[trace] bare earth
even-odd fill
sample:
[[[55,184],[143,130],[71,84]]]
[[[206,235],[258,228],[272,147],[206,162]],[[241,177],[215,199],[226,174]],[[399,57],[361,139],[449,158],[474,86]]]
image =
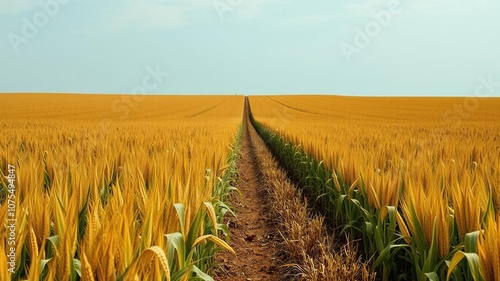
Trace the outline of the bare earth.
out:
[[[231,236],[230,244],[236,252],[237,257],[225,252],[218,255],[217,260],[221,267],[217,272],[215,280],[229,280],[233,281],[244,280],[280,280],[275,265],[277,251],[274,245],[275,237],[279,236],[276,226],[269,216],[266,192],[261,181],[253,143],[257,141],[262,141],[257,135],[254,129],[246,118],[243,129],[241,155],[238,165],[238,169],[240,176],[237,187],[241,193],[233,195],[232,203],[236,209],[237,218],[230,218],[227,223],[230,228]]]

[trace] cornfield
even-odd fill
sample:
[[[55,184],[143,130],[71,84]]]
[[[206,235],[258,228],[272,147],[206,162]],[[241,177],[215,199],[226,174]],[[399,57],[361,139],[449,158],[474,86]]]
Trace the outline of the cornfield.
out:
[[[216,254],[220,251],[235,252],[229,245],[230,232],[224,221],[225,214],[234,213],[229,199],[236,174],[244,104],[243,96],[154,96],[6,94],[2,96],[0,155],[0,221],[6,222],[0,233],[0,280],[213,280]],[[497,280],[500,273],[500,99],[422,98],[375,98],[320,96],[249,97],[249,119],[277,161],[288,171],[275,181],[276,170],[257,171],[276,189],[273,194],[304,194],[312,207],[324,216],[316,219],[315,233],[325,231],[324,222],[346,236],[346,241],[358,240],[363,255],[382,280]],[[293,202],[306,220],[306,205],[299,206],[303,199],[282,195],[282,202]],[[322,242],[309,238],[306,246],[315,250],[314,241],[323,245],[323,256],[329,256],[330,238]],[[313,261],[307,257],[312,276],[325,276],[326,272],[341,272],[332,267],[315,273]],[[297,193],[292,190],[287,175],[303,188]],[[262,163],[274,163],[271,158],[252,153]],[[299,225],[290,223],[293,227],[278,230],[283,233],[301,229]],[[295,234],[294,241],[306,241],[304,235]],[[366,278],[375,276],[360,266]],[[296,256],[293,260],[304,260],[306,256]],[[305,251],[289,249],[291,254]],[[338,262],[326,264],[345,266]]]
[[[343,225],[342,232],[362,239],[366,259],[373,260],[372,266],[380,271],[383,280],[439,280],[450,278],[457,280],[495,280],[498,276],[499,239],[498,212],[500,208],[500,145],[500,99],[421,98],[367,98],[324,96],[275,96],[271,97],[251,97],[250,101],[254,124],[280,161],[292,172],[325,215]]]
[[[215,252],[222,250],[233,251],[223,238],[230,234],[222,223],[223,215],[232,210],[225,200],[232,188],[230,184],[235,168],[235,153],[243,108],[243,98],[222,96],[182,97],[91,95],[20,95],[2,95],[0,157],[0,169],[2,173],[0,183],[0,220],[4,223],[15,210],[15,271],[8,268],[10,245],[7,241],[10,234],[4,227],[0,231],[0,280],[186,280],[192,277],[211,280]],[[10,192],[8,170],[15,166],[15,209],[9,208],[7,204]]]

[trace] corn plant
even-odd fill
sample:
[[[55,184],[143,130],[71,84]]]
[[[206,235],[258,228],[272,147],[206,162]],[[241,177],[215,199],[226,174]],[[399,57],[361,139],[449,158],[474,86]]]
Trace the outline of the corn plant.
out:
[[[227,244],[231,236],[223,223],[224,215],[233,211],[228,201],[236,169],[243,101],[242,97],[185,97],[175,96],[149,97],[142,102],[140,107],[128,108],[127,116],[109,108],[117,99],[111,96],[47,95],[34,95],[29,97],[8,96],[17,105],[10,110],[0,112],[0,126],[10,131],[7,137],[0,145],[0,220],[5,221],[9,210],[4,202],[8,184],[5,173],[9,164],[16,167],[16,202],[15,273],[10,273],[6,262],[0,265],[0,280],[168,280],[211,279],[215,266],[214,255],[221,250],[233,251]],[[5,232],[0,232],[0,260],[6,260]]]
[[[342,232],[362,239],[365,258],[372,260],[372,265],[380,271],[383,279],[438,280],[446,279],[463,280],[492,279],[487,260],[486,248],[476,247],[477,240],[486,241],[488,226],[488,220],[494,217],[500,201],[496,182],[500,179],[498,156],[498,147],[491,146],[491,140],[497,138],[498,121],[483,122],[480,116],[498,116],[499,100],[489,102],[472,118],[463,123],[463,129],[440,125],[441,116],[436,114],[453,105],[454,100],[399,99],[396,107],[392,100],[384,98],[372,99],[320,96],[312,97],[292,96],[281,96],[276,98],[254,97],[249,98],[252,108],[252,123],[278,160],[301,186],[314,207],[329,218],[334,225],[343,224]],[[293,117],[276,119],[272,112],[286,112]],[[416,104],[423,110],[418,112],[411,110]],[[393,123],[401,116],[405,116],[401,122]],[[426,117],[424,122],[421,117],[423,113]]]

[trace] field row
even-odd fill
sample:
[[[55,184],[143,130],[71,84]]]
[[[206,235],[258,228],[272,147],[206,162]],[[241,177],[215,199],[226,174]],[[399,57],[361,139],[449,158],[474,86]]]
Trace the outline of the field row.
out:
[[[280,276],[287,276],[281,280],[303,280],[312,281],[321,280],[338,281],[360,280],[367,281],[376,280],[376,273],[370,270],[369,261],[362,261],[355,245],[352,241],[339,236],[333,235],[327,229],[328,222],[324,216],[320,216],[311,207],[305,199],[303,191],[289,178],[286,170],[282,168],[273,156],[264,142],[259,136],[248,119],[248,134],[254,148],[254,158],[261,174],[259,183],[260,191],[268,196],[264,215],[271,217],[276,224],[273,229],[273,233],[280,233],[280,238],[274,247],[279,249],[280,257],[276,266]]]
[[[252,112],[260,133],[278,156],[307,188],[319,208],[329,217],[345,224],[343,231],[362,238],[366,256],[379,267],[384,280],[402,279],[419,280],[453,277],[457,280],[492,279],[500,274],[497,262],[500,258],[499,230],[495,212],[500,208],[499,183],[500,99],[482,99],[474,110],[458,118],[449,119],[454,114],[460,114],[452,110],[464,102],[460,99],[391,98],[303,97],[250,97]],[[461,259],[466,258],[470,264]]]

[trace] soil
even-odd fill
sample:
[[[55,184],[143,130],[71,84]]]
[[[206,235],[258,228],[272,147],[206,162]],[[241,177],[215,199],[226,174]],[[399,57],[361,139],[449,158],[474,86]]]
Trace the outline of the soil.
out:
[[[237,257],[224,251],[217,256],[217,261],[220,265],[216,273],[215,280],[247,281],[252,280],[281,280],[276,266],[277,260],[277,250],[275,246],[276,238],[279,236],[276,225],[269,216],[267,192],[262,181],[254,147],[254,141],[261,141],[248,119],[246,111],[243,126],[241,154],[238,164],[239,178],[236,186],[241,194],[234,194],[231,202],[236,209],[236,218],[232,217],[226,221],[231,233],[230,246],[236,251]]]

